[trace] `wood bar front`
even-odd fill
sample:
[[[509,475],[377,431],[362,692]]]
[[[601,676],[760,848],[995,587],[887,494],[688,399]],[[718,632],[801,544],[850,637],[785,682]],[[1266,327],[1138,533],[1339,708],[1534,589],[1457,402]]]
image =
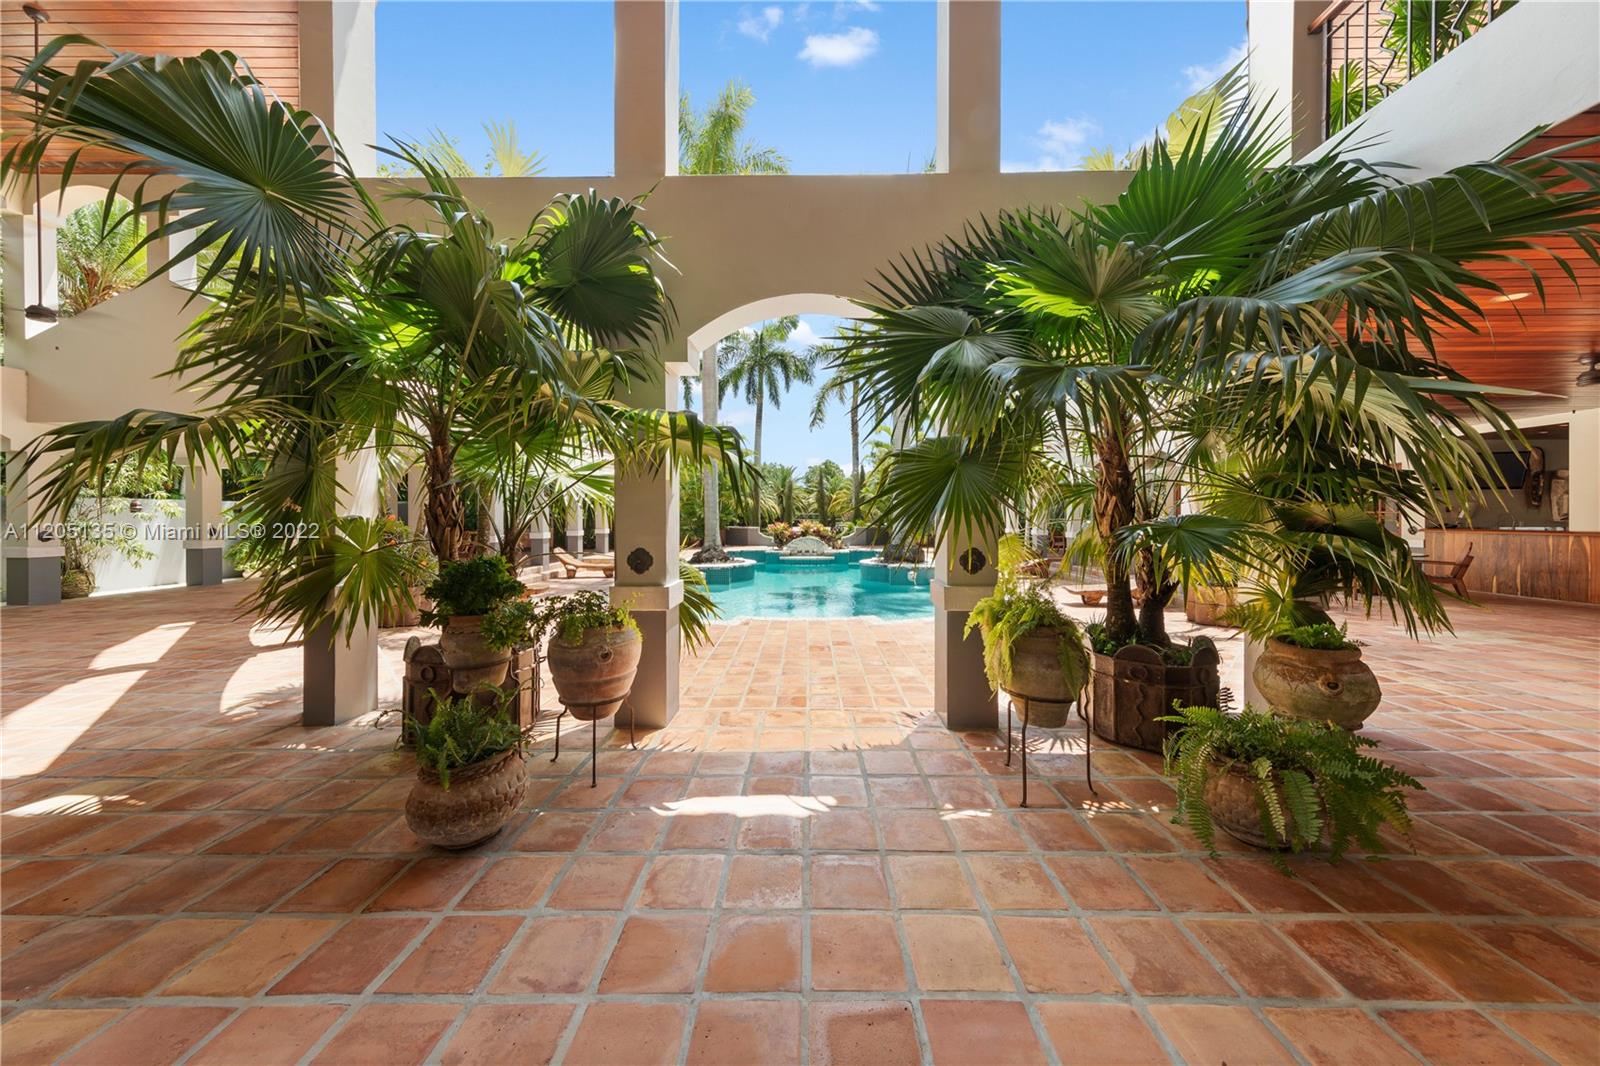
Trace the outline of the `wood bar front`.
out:
[[[1596,604],[1600,604],[1600,533],[1527,530],[1429,529],[1425,531],[1425,550],[1431,563],[1450,562],[1464,557],[1470,545],[1475,560],[1463,578],[1469,591]],[[1429,566],[1430,573],[1442,572],[1443,566]]]

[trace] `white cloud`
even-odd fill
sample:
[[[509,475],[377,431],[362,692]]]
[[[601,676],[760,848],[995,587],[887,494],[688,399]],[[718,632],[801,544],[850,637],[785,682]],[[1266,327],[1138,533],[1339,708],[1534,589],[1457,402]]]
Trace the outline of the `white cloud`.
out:
[[[1210,65],[1190,65],[1183,68],[1182,75],[1186,82],[1186,91],[1192,94],[1208,87],[1229,70],[1246,58],[1248,51],[1248,40],[1242,40],[1230,50],[1223,58]]]
[[[753,427],[755,416],[754,407],[744,407],[732,410],[725,410],[719,409],[718,416],[718,422],[723,425],[731,426],[736,428]]]
[[[876,12],[880,10],[880,4],[874,0],[841,0],[835,4],[833,14],[834,20],[842,20],[858,12]]]
[[[1040,154],[1032,161],[1002,161],[1001,170],[1007,172],[1071,170],[1076,168],[1089,139],[1100,131],[1100,125],[1089,118],[1080,117],[1060,120],[1051,120],[1044,122],[1031,140]]]
[[[737,29],[741,34],[764,43],[768,41],[772,32],[783,22],[784,11],[779,6],[767,6],[758,11],[742,10]]]
[[[798,325],[788,338],[788,344],[795,349],[802,352],[808,348],[823,342],[826,338],[819,335],[808,321],[802,318]]]
[[[842,32],[834,34],[817,34],[808,36],[798,58],[816,67],[848,67],[858,64],[876,52],[879,44],[879,37],[875,31],[862,27],[850,27]]]

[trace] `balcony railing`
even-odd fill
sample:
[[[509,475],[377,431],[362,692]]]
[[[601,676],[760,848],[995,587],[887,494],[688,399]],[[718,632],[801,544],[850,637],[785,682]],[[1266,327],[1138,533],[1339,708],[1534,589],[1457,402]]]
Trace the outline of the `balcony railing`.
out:
[[[1461,44],[1466,39],[1515,4],[1516,0],[1337,0],[1313,21],[1309,31],[1322,37],[1326,92],[1324,103],[1324,133],[1330,135],[1340,130]]]

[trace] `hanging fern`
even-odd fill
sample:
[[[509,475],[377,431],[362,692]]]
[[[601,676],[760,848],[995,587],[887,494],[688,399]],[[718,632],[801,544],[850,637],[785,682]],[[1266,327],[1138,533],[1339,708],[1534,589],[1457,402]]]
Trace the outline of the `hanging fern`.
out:
[[[1181,727],[1166,741],[1166,772],[1174,779],[1178,802],[1174,823],[1186,826],[1214,854],[1215,829],[1205,795],[1207,783],[1215,776],[1239,770],[1253,782],[1262,836],[1274,843],[1273,861],[1283,872],[1290,872],[1280,849],[1297,852],[1326,846],[1330,862],[1339,860],[1353,845],[1375,856],[1385,851],[1379,830],[1386,824],[1409,839],[1411,828],[1405,790],[1422,788],[1414,778],[1360,750],[1377,743],[1328,723],[1289,719],[1249,708],[1236,715],[1205,707],[1188,707],[1162,719]]]

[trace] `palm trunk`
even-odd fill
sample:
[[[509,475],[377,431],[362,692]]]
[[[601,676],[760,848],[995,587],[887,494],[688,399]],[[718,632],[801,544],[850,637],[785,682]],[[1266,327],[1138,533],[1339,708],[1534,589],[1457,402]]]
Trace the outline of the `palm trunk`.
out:
[[[1134,496],[1132,474],[1125,447],[1120,438],[1096,440],[1096,479],[1093,505],[1096,530],[1104,551],[1104,570],[1107,586],[1105,632],[1109,639],[1120,644],[1132,640],[1138,632],[1130,585],[1129,568],[1115,550],[1116,533],[1132,522],[1134,508]]]
[[[755,416],[753,436],[753,461],[756,469],[759,473],[761,466],[761,441],[764,407],[762,395],[758,393],[755,402]],[[760,510],[759,491],[751,504],[751,526],[760,526]]]
[[[1144,601],[1139,605],[1137,626],[1141,642],[1163,647],[1171,643],[1165,627],[1164,611],[1177,587],[1166,575],[1159,572],[1154,554],[1148,549],[1141,549],[1137,556],[1135,569],[1139,588],[1143,591]]]
[[[425,514],[429,538],[437,558],[442,562],[452,561],[463,556],[465,552],[464,524],[465,510],[453,477],[453,452],[446,435],[436,434],[424,458],[426,474],[426,503]]]
[[[860,465],[858,394],[859,386],[855,386],[856,395],[853,395],[849,413],[849,425],[852,462],[851,517],[852,521],[859,521],[861,514],[862,471]]]

